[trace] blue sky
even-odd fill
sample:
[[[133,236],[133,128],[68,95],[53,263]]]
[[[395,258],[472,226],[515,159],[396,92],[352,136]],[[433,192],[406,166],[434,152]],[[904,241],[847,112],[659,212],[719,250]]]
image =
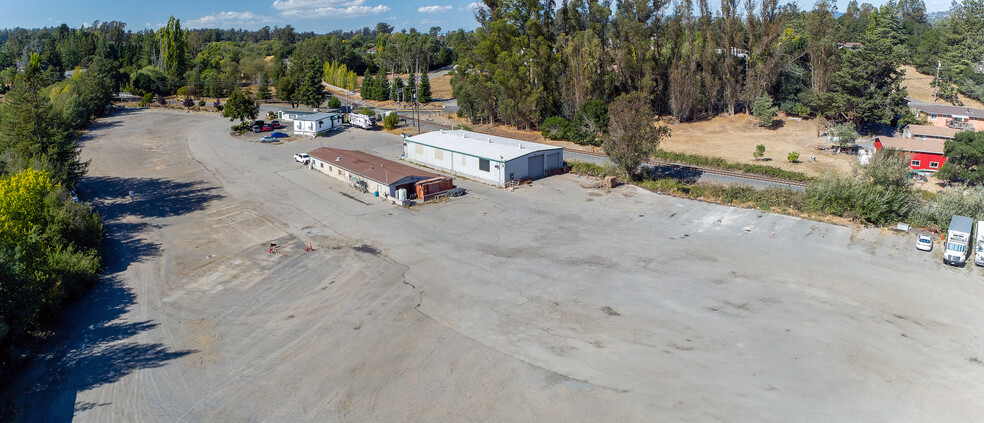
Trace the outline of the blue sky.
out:
[[[476,26],[472,11],[479,3],[469,0],[238,0],[203,1],[199,0],[166,0],[157,2],[110,0],[89,1],[77,0],[41,0],[23,1],[11,0],[5,2],[0,18],[0,28],[57,26],[64,23],[74,28],[99,20],[103,21],[116,20],[126,22],[130,30],[157,29],[172,15],[181,20],[183,27],[208,27],[256,29],[265,25],[278,26],[291,25],[299,31],[329,32],[337,29],[350,30],[366,26],[374,27],[377,22],[386,22],[399,29],[414,27],[425,32],[432,26],[439,26],[445,31],[460,28],[471,29]],[[925,0],[929,12],[949,9],[949,0]],[[801,8],[812,9],[813,0],[800,0]],[[844,12],[848,0],[838,0],[838,10]],[[883,4],[884,0],[870,1],[875,5]]]

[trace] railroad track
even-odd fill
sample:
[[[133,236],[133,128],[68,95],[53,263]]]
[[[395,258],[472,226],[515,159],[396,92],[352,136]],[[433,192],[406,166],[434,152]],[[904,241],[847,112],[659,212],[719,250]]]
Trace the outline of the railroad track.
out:
[[[729,177],[731,178],[765,182],[776,184],[806,188],[809,184],[808,182],[791,180],[747,173],[723,170],[709,167],[682,164],[658,160],[647,160],[642,163],[654,166],[667,166],[682,169],[687,169],[696,170],[705,173]],[[563,151],[572,153],[608,159],[606,154],[568,148],[565,147]]]

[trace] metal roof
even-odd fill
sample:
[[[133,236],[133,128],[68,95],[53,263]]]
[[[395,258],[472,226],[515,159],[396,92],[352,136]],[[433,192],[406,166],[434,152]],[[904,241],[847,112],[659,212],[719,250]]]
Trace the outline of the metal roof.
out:
[[[930,125],[921,125],[911,124],[906,127],[910,133],[914,135],[921,135],[954,138],[957,133],[962,132],[959,130],[946,127],[941,127]]]
[[[338,113],[312,113],[314,114],[309,114],[298,116],[292,120],[299,121],[315,121],[328,118],[334,116],[342,116]]]
[[[536,143],[463,130],[443,130],[430,132],[407,138],[407,141],[432,147],[499,162],[512,160],[536,152],[552,150],[562,150],[562,147]]]
[[[984,109],[980,109],[958,106],[935,104],[925,103],[914,101],[909,102],[910,107],[919,111],[930,114],[945,115],[957,115],[984,119]]]
[[[881,142],[883,148],[894,149],[903,151],[928,153],[944,155],[944,141],[932,139],[924,140],[912,138],[884,137],[876,137],[875,140]]]
[[[410,176],[416,179],[429,179],[441,176],[440,175],[359,151],[338,149],[326,147],[322,147],[307,153],[312,157],[372,180],[388,185],[395,183]]]

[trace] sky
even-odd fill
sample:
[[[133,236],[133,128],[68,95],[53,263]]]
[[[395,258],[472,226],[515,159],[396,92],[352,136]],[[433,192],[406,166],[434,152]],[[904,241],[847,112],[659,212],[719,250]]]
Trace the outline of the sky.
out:
[[[181,20],[182,28],[238,28],[254,30],[267,25],[271,27],[291,25],[299,32],[312,31],[319,34],[339,30],[353,30],[368,26],[373,29],[377,22],[386,22],[399,30],[413,27],[425,32],[435,25],[445,31],[461,28],[472,29],[476,27],[473,11],[480,3],[469,0],[200,0],[167,0],[155,2],[128,0],[46,0],[16,1],[5,1],[0,18],[0,28],[57,26],[64,23],[73,28],[90,25],[95,21],[125,21],[129,30],[157,29],[163,26],[171,15]],[[945,10],[950,7],[950,0],[924,0],[929,12]],[[813,0],[798,0],[802,9],[812,9]],[[843,13],[849,0],[838,0],[838,10]],[[869,0],[874,5],[884,4],[884,0]]]

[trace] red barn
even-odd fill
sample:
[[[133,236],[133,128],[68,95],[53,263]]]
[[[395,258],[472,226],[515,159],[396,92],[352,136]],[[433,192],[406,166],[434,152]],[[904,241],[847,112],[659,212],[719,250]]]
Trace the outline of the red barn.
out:
[[[875,147],[876,152],[883,149],[892,149],[906,152],[911,156],[910,167],[915,170],[923,170],[935,172],[946,160],[944,153],[944,140],[936,139],[926,139],[926,140],[911,138],[883,137],[879,136],[874,139]]]

